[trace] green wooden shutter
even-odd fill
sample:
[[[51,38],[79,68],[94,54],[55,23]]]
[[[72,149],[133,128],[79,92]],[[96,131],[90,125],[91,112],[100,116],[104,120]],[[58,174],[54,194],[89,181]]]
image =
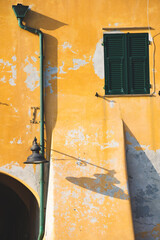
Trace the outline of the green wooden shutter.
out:
[[[134,34],[127,34],[128,44],[128,77],[129,93],[132,94],[142,94],[146,93],[146,94],[150,93],[149,74],[149,59],[148,38],[148,33],[138,33]]]
[[[126,78],[127,80],[126,70],[127,66],[126,59],[127,58],[126,51],[126,35],[124,34],[104,34],[104,53],[105,73],[105,93],[106,95],[117,94],[123,94],[127,92],[127,83]]]

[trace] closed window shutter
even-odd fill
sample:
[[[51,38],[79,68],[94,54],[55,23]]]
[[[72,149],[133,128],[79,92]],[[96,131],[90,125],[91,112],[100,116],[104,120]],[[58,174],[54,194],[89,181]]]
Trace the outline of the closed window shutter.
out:
[[[106,95],[111,94],[123,94],[127,92],[127,80],[126,82],[127,77],[127,73],[126,68],[127,70],[127,64],[126,60],[127,56],[126,45],[126,35],[124,34],[104,34],[104,52],[105,72],[105,93]]]
[[[148,33],[137,33],[135,34],[127,34],[128,44],[128,81],[129,89],[128,89],[130,94],[141,94],[145,93],[148,94],[150,93],[149,74],[149,59],[148,38]]]

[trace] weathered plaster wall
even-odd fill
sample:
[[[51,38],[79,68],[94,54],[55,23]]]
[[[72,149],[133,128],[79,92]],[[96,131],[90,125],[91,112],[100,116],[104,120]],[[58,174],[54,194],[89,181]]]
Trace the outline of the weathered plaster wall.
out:
[[[37,1],[25,0],[20,2],[31,7],[25,19],[27,25],[41,29],[44,33],[44,67],[45,87],[46,157],[50,160],[48,194],[45,238],[49,240],[53,239],[62,240],[72,239],[76,240],[103,239],[151,240],[159,239],[160,231],[160,223],[159,202],[160,197],[159,180],[159,157],[160,141],[159,120],[160,102],[158,92],[160,87],[159,56],[160,56],[159,13],[160,4],[158,0],[131,0],[127,1],[115,0],[110,1],[98,0],[79,0],[75,1],[59,0]],[[30,152],[30,147],[35,135],[39,140],[39,124],[34,125],[30,123],[32,116],[31,106],[39,106],[39,41],[38,37],[19,28],[11,6],[19,1],[1,0],[0,9],[1,36],[0,43],[0,170],[20,179],[37,192],[39,191],[39,167],[27,166],[23,164]],[[150,35],[150,79],[153,92],[153,76],[155,77],[156,87],[156,94],[152,97],[145,97],[95,98],[95,92],[104,95],[104,71],[103,48],[101,44],[103,37],[102,27],[127,27],[138,27],[151,26],[154,30],[146,30]],[[128,185],[127,168],[129,177],[129,190]],[[46,183],[48,178],[46,173]],[[154,48],[153,39],[156,47]],[[134,238],[133,225],[135,233]]]

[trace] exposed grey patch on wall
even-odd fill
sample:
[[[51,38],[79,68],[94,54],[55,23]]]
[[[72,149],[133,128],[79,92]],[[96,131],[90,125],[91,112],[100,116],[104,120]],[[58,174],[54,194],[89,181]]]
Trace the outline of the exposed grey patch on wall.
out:
[[[102,45],[103,39],[102,39],[97,43],[95,52],[92,60],[93,62],[94,69],[95,73],[100,79],[104,79],[104,49],[103,49],[104,47]]]
[[[23,168],[17,163],[13,163],[12,161],[12,163],[4,165],[5,166],[0,167],[0,171],[6,172],[7,173],[22,180],[23,181],[27,184],[38,193],[39,193],[39,166],[36,166],[36,171],[34,171],[34,169],[32,165],[27,165]]]
[[[134,226],[136,236],[136,240],[154,240],[158,238],[154,238],[153,229],[156,225],[160,223],[160,178],[158,173],[158,169],[154,167],[155,161],[159,161],[160,157],[159,151],[155,151],[153,155],[153,150],[148,150],[149,147],[140,145],[127,126],[125,126],[126,134],[126,139],[128,143],[126,146],[126,154],[128,173],[130,194],[131,198],[132,209]],[[142,235],[139,233],[145,233],[142,239]]]

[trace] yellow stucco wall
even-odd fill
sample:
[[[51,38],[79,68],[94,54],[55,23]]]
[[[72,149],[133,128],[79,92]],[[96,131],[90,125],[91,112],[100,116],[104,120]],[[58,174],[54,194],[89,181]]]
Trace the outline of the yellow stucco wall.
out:
[[[143,190],[147,200],[151,202],[159,209],[158,200],[160,196],[158,185],[160,168],[158,164],[160,137],[159,124],[160,98],[158,94],[160,87],[159,58],[160,54],[159,16],[160,2],[156,0],[151,1],[147,0],[114,0],[110,1],[98,0],[60,0],[34,1],[27,0],[19,2],[30,6],[31,10],[25,18],[26,25],[40,29],[44,32],[44,60],[45,94],[46,147],[47,159],[50,160],[48,198],[47,205],[45,239],[65,240],[72,239],[76,240],[105,239],[113,240],[117,239],[130,240],[135,239],[134,235],[130,197],[128,186],[126,160],[131,162],[132,169],[144,168],[138,161],[143,161],[146,166],[155,168],[156,182],[149,183],[152,175],[147,175],[147,168],[143,176],[134,179],[133,195]],[[23,164],[30,152],[30,147],[35,135],[39,139],[39,124],[34,125],[30,123],[32,116],[31,106],[39,106],[39,40],[37,36],[19,28],[17,21],[12,9],[12,4],[17,4],[19,1],[1,0],[0,5],[0,20],[1,26],[0,51],[0,170],[19,178],[37,192],[39,188],[39,167],[27,166]],[[137,31],[149,33],[151,42],[150,48],[150,81],[152,85],[151,92],[153,91],[153,73],[155,73],[156,91],[155,96],[143,97],[129,97],[95,98],[96,91],[103,96],[104,90],[103,46],[101,45],[103,36],[103,27],[147,27],[151,26],[154,30]],[[159,236],[159,222],[155,208],[154,212],[136,218],[136,209],[134,214],[136,239],[153,240]],[[153,197],[156,202],[147,199],[151,197],[145,189],[149,186],[156,186],[158,190]],[[139,205],[140,200],[136,200],[136,207],[133,200],[133,209],[146,207],[146,203]],[[146,219],[146,224],[154,223],[147,227],[142,219]],[[128,145],[128,151],[126,156],[125,149]],[[148,185],[144,184],[148,179]],[[156,47],[155,51],[153,39]],[[144,183],[140,181],[144,178]]]

